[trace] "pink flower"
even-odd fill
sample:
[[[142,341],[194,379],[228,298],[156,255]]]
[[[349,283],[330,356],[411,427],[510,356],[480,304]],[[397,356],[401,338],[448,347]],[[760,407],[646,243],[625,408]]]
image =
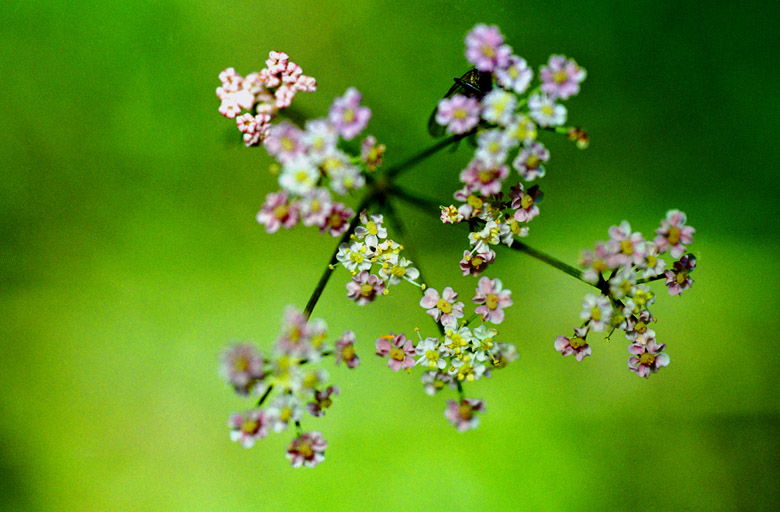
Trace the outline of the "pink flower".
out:
[[[622,254],[626,260],[625,265],[630,261],[639,266],[645,260],[645,241],[641,233],[637,232],[632,233],[630,225],[627,221],[622,221],[619,226],[611,226],[609,229],[610,243],[620,246],[611,250],[616,253]]]
[[[292,466],[296,468],[303,466],[308,467],[314,467],[324,461],[324,452],[328,445],[320,432],[312,431],[301,435],[292,441],[288,447],[286,456],[290,461]]]
[[[429,371],[424,373],[421,378],[424,388],[425,393],[432,397],[435,393],[443,389],[445,385],[455,388],[456,386],[454,377],[446,373],[437,370],[435,371]]]
[[[258,381],[264,378],[265,373],[263,368],[264,361],[258,350],[253,345],[247,344],[238,344],[230,347],[223,352],[222,357],[222,372],[224,377],[237,393],[244,396],[250,391]]]
[[[547,66],[542,66],[540,70],[540,76],[542,83],[541,88],[542,92],[549,94],[553,97],[557,97],[562,99],[566,99],[578,93],[580,88],[580,83],[586,78],[586,72],[583,68],[579,67],[573,59],[566,59],[566,57],[561,55],[552,55],[549,59]]]
[[[382,165],[383,159],[383,155],[386,149],[385,144],[378,144],[376,139],[373,135],[369,135],[361,142],[361,153],[360,157],[368,172],[372,172]]]
[[[464,276],[469,275],[479,275],[486,269],[488,265],[494,262],[496,254],[492,249],[489,249],[485,252],[478,252],[474,254],[467,250],[464,250],[463,258],[460,262],[459,265]]]
[[[314,401],[307,404],[306,408],[309,413],[316,417],[321,417],[325,415],[325,410],[329,408],[332,404],[332,400],[330,397],[332,394],[339,395],[339,388],[334,386],[329,386],[325,391],[316,391],[314,395]]]
[[[359,305],[365,305],[375,300],[377,296],[383,294],[385,288],[383,280],[374,274],[369,274],[368,271],[363,271],[353,276],[353,280],[347,283],[346,287],[348,291],[347,297],[355,301]]]
[[[518,94],[522,94],[526,91],[533,76],[533,70],[529,67],[524,59],[515,55],[511,55],[506,69],[499,69],[494,71],[498,84],[505,89],[513,91]]]
[[[462,134],[467,133],[476,127],[479,121],[480,105],[478,99],[457,94],[449,98],[445,98],[439,101],[435,118],[437,123],[442,126],[446,126],[447,133],[454,134]]]
[[[673,269],[665,271],[666,283],[670,295],[682,295],[683,290],[687,290],[692,286],[693,282],[689,275],[694,269],[696,265],[696,259],[694,255],[689,254],[685,254],[681,259],[673,264]]]
[[[375,343],[376,347],[376,354],[382,357],[389,356],[388,367],[395,371],[410,368],[415,365],[415,349],[411,340],[407,340],[403,334],[396,335],[391,334],[389,335],[384,335],[377,339]]]
[[[510,206],[515,210],[513,218],[518,222],[529,222],[539,214],[539,209],[536,204],[541,198],[542,194],[538,186],[533,186],[524,192],[522,184],[518,183],[516,186],[512,187],[510,197],[512,201]]]
[[[440,322],[443,326],[455,328],[457,324],[457,319],[463,317],[463,302],[455,302],[459,295],[450,287],[445,287],[440,298],[438,291],[432,288],[428,288],[425,292],[424,296],[420,301],[420,306],[427,309],[426,313],[433,317],[435,321]]]
[[[658,344],[653,336],[646,334],[638,336],[634,344],[628,346],[628,352],[633,355],[628,359],[628,365],[630,370],[636,372],[638,376],[647,378],[650,373],[655,373],[662,367],[668,366],[670,359],[668,355],[662,352],[665,348],[665,344]]]
[[[287,194],[282,192],[267,194],[266,200],[261,210],[257,215],[257,220],[260,224],[264,225],[268,233],[275,233],[282,226],[289,229],[296,225],[299,219],[299,214],[297,204],[293,202],[288,202]]]
[[[689,244],[693,242],[692,236],[696,230],[689,226],[685,226],[686,218],[686,214],[678,210],[671,210],[666,213],[666,218],[661,222],[661,226],[656,231],[657,236],[654,241],[658,248],[660,253],[663,254],[668,250],[671,256],[676,259],[681,257],[685,253],[686,249],[685,244]]]
[[[292,163],[299,157],[303,156],[306,149],[303,139],[303,132],[298,127],[287,121],[283,121],[278,124],[271,126],[267,137],[264,142],[264,145],[269,154],[276,158],[280,163]]]
[[[464,398],[459,403],[454,400],[448,400],[444,415],[459,432],[464,432],[468,430],[477,428],[481,419],[475,413],[484,413],[486,408],[483,400]]]
[[[328,220],[333,208],[333,204],[330,193],[327,188],[315,188],[305,197],[299,203],[302,220],[302,224],[307,227],[314,226],[318,227],[321,231],[325,231],[328,226]]]
[[[460,172],[459,179],[474,191],[480,192],[483,196],[487,196],[500,193],[503,181],[509,175],[509,168],[505,165],[490,165],[485,163],[479,159],[475,158],[470,161],[467,168]]]
[[[282,325],[282,334],[276,345],[277,350],[282,353],[297,358],[306,358],[311,357],[313,349],[310,340],[307,317],[299,310],[296,307],[290,306],[285,309]]]
[[[348,229],[350,219],[356,214],[352,210],[342,203],[338,202],[333,202],[325,223],[320,226],[320,231],[324,233],[326,230],[331,236],[336,237],[340,236]]]
[[[564,356],[568,356],[574,354],[577,361],[581,361],[586,357],[591,355],[591,349],[585,338],[585,337],[589,329],[586,328],[582,329],[575,329],[575,335],[570,338],[563,336],[558,336],[555,341],[554,346],[556,350],[560,352]]]
[[[360,104],[362,97],[358,90],[353,87],[349,87],[343,96],[335,99],[329,111],[329,118],[333,126],[345,140],[350,140],[357,136],[366,126],[371,116],[371,110],[367,107],[361,107]]]
[[[269,420],[265,412],[261,410],[252,410],[243,414],[237,413],[231,414],[228,424],[230,428],[230,437],[232,441],[239,442],[246,448],[251,448],[257,440],[261,439],[267,436],[269,432]]]
[[[353,331],[346,331],[335,343],[335,364],[337,365],[343,360],[348,368],[352,369],[358,366],[360,362],[360,360],[355,351],[354,347],[355,339],[355,335]]]
[[[513,168],[527,181],[532,181],[538,177],[543,177],[545,174],[545,169],[542,163],[549,162],[550,154],[543,144],[537,141],[533,141],[523,148],[515,159],[512,164]]]
[[[471,300],[476,304],[483,304],[475,309],[476,313],[481,315],[483,320],[496,324],[503,322],[505,315],[503,309],[512,305],[511,290],[503,290],[501,280],[497,278],[492,280],[487,277],[482,277],[478,282],[478,286],[475,297]]]
[[[493,25],[489,26],[482,24],[478,24],[468,33],[465,39],[466,48],[465,55],[468,61],[474,65],[480,71],[487,72],[491,72],[495,70],[505,69],[509,66],[512,50],[509,46],[504,44],[504,38],[497,26]]]

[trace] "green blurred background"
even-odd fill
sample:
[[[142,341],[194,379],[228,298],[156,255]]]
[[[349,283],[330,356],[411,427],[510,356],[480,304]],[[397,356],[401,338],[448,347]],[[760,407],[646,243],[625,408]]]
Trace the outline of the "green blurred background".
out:
[[[500,510],[774,510],[778,509],[778,274],[779,62],[775,7],[727,2],[524,2],[266,1],[262,0],[87,2],[6,0],[0,12],[0,72],[3,77],[0,200],[0,313],[0,509],[9,511]],[[570,122],[588,127],[593,143],[583,153],[562,137],[543,137],[552,151],[541,216],[532,224],[530,244],[572,263],[623,218],[648,235],[670,207],[683,209],[696,230],[697,284],[681,298],[669,296],[657,282],[656,330],[673,364],[646,381],[627,371],[625,342],[594,343],[594,356],[579,364],[553,350],[553,339],[575,325],[585,285],[520,254],[503,251],[491,275],[501,276],[516,301],[501,335],[518,346],[522,358],[492,379],[467,388],[469,395],[486,399],[488,410],[478,430],[459,435],[441,415],[448,396],[427,397],[415,375],[394,374],[372,353],[374,338],[384,332],[434,329],[417,303],[419,291],[407,286],[365,309],[344,299],[345,272],[337,271],[314,314],[328,320],[332,334],[355,329],[363,363],[356,372],[330,371],[343,393],[325,419],[305,421],[305,428],[320,429],[331,444],[324,465],[294,471],[283,456],[289,435],[271,435],[249,451],[229,441],[225,419],[250,403],[233,395],[217,374],[219,353],[227,343],[250,339],[270,347],[286,304],[304,305],[336,242],[301,228],[270,237],[253,219],[266,193],[276,188],[264,151],[241,146],[233,123],[217,114],[217,73],[231,65],[243,74],[260,69],[269,50],[283,50],[319,81],[318,93],[296,97],[296,107],[307,117],[323,116],[332,99],[354,85],[375,114],[368,130],[388,145],[386,161],[392,165],[431,143],[424,126],[433,105],[468,65],[463,56],[463,36],[477,22],[498,23],[516,52],[536,67],[552,53],[572,55],[590,73],[579,96],[569,100]],[[460,277],[457,264],[466,236],[402,206],[420,265],[435,288],[451,284],[467,296],[476,279]],[[403,184],[447,202],[470,151],[438,155],[402,178]]]

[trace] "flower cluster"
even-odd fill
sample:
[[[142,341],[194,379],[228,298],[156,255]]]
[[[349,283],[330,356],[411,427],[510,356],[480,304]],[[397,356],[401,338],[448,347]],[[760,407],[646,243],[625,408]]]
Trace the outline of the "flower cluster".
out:
[[[465,185],[453,195],[462,204],[443,207],[441,220],[446,223],[469,221],[471,232],[469,240],[474,249],[466,252],[460,264],[464,274],[478,274],[495,259],[495,254],[488,246],[502,242],[511,246],[515,236],[528,236],[527,223],[539,214],[537,205],[542,195],[537,187],[525,188],[519,181],[507,196],[501,194],[504,184],[511,174],[508,162],[526,184],[545,175],[545,165],[550,159],[550,152],[537,138],[538,129],[551,129],[566,134],[582,148],[588,145],[587,135],[582,129],[563,127],[567,116],[566,108],[558,102],[577,94],[587,72],[573,60],[559,55],[551,56],[547,64],[540,68],[540,84],[529,91],[534,72],[524,59],[513,54],[497,27],[479,24],[466,35],[466,57],[481,76],[488,76],[489,91],[462,87],[466,95],[456,94],[439,102],[435,119],[451,134],[468,134],[476,130],[476,150],[473,158],[460,174],[460,181]]]
[[[335,351],[331,351],[325,344],[327,334],[325,321],[318,319],[308,321],[306,315],[292,307],[286,309],[281,334],[276,342],[271,357],[264,357],[253,344],[245,343],[229,347],[223,352],[221,368],[224,378],[239,395],[259,397],[256,407],[243,413],[235,413],[230,416],[228,423],[231,439],[249,448],[272,431],[281,432],[294,424],[296,436],[288,447],[287,456],[294,467],[304,466],[313,467],[324,460],[324,453],[327,443],[319,432],[303,432],[300,425],[304,411],[315,417],[321,417],[332,404],[332,396],[339,394],[339,387],[325,385],[329,377],[324,370],[315,366],[324,356],[335,355],[336,363],[343,361],[350,369],[360,364],[354,349],[355,335],[347,330],[335,344]],[[276,396],[265,409],[260,408],[270,397],[275,390]]]
[[[265,67],[259,72],[254,72],[244,77],[237,74],[234,68],[227,68],[218,75],[222,85],[216,89],[216,94],[221,101],[219,112],[226,117],[231,119],[235,118],[239,131],[243,134],[244,145],[251,146],[258,145],[268,136],[271,121],[277,114],[279,110],[289,106],[297,92],[312,92],[316,90],[316,79],[302,74],[301,67],[289,60],[288,55],[282,52],[270,51]],[[242,115],[241,111],[250,111]]]
[[[350,192],[363,188],[366,182],[364,173],[372,171],[381,164],[384,146],[377,144],[375,137],[369,136],[363,141],[360,155],[352,156],[338,148],[339,139],[349,140],[357,136],[365,127],[371,115],[369,108],[360,105],[361,95],[355,88],[349,88],[343,97],[335,98],[327,118],[308,120],[303,130],[286,120],[270,127],[263,144],[267,150],[278,162],[280,191],[268,195],[256,219],[271,233],[276,232],[280,227],[291,228],[299,222],[308,227],[315,226],[323,233],[339,236],[348,229],[350,220],[355,213],[343,204],[332,199],[331,193],[343,196]]]
[[[422,338],[417,328],[419,341],[415,344],[403,334],[390,334],[379,337],[375,342],[377,355],[388,358],[388,367],[396,371],[403,369],[409,372],[416,364],[426,369],[421,379],[427,394],[432,395],[446,386],[460,389],[464,382],[471,382],[490,376],[491,370],[502,368],[517,358],[517,351],[513,345],[496,341],[498,331],[486,324],[500,324],[504,319],[504,308],[512,306],[511,291],[503,289],[501,280],[481,277],[472,302],[477,305],[474,315],[465,321],[463,312],[464,304],[458,300],[458,294],[450,287],[445,287],[441,294],[436,289],[428,288],[419,304],[441,326],[442,336]],[[460,402],[449,401],[445,415],[459,431],[475,428],[479,422],[475,412],[484,412],[484,403],[480,400],[461,398]],[[479,319],[481,324],[471,328],[472,323]]]
[[[586,339],[590,331],[600,332],[609,330],[608,336],[617,329],[624,331],[626,337],[631,343],[628,349],[631,355],[628,362],[629,368],[640,376],[645,377],[670,363],[668,355],[662,352],[666,345],[656,343],[655,332],[648,327],[655,319],[649,308],[654,302],[655,296],[646,283],[664,276],[670,294],[678,295],[693,284],[689,274],[695,267],[695,256],[685,253],[687,245],[693,242],[694,228],[685,225],[686,215],[678,210],[670,210],[662,221],[653,240],[646,240],[640,232],[633,232],[627,220],[609,229],[609,241],[597,243],[595,251],[584,251],[581,261],[584,268],[581,279],[594,285],[602,292],[598,295],[590,294],[585,296],[580,317],[583,322],[582,326],[574,329],[573,337],[558,336],[554,343],[555,349],[565,356],[574,354],[578,362],[591,354],[591,348]],[[681,258],[673,264],[673,269],[664,272],[667,262],[660,257],[668,252],[673,258]]]
[[[359,305],[365,305],[372,302],[378,297],[389,293],[388,287],[405,280],[417,286],[423,286],[416,282],[420,275],[418,270],[411,266],[412,262],[401,255],[403,246],[388,238],[387,230],[383,224],[383,216],[378,214],[370,215],[364,210],[359,217],[361,223],[350,237],[350,242],[341,244],[336,255],[337,262],[344,266],[352,275],[352,281],[347,283],[347,297],[353,300]]]

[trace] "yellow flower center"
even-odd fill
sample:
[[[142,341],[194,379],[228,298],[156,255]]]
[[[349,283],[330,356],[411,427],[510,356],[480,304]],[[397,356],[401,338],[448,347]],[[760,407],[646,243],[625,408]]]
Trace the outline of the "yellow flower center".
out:
[[[373,235],[377,235],[378,231],[377,227],[374,221],[369,221],[366,226],[366,228],[369,234]]]
[[[361,295],[365,297],[370,297],[368,296],[372,295],[373,291],[374,290],[372,285],[368,283],[366,283],[361,285]]]
[[[248,433],[250,434],[256,432],[258,428],[258,423],[253,420],[247,419],[242,423],[241,428],[241,429],[244,433]]]
[[[287,216],[288,212],[288,208],[286,204],[285,204],[277,206],[273,209],[273,213],[274,217],[280,220],[284,219]]]
[[[281,409],[281,410],[279,414],[279,419],[284,422],[289,422],[292,417],[292,411],[290,407],[286,406]]]
[[[406,356],[405,355],[404,351],[399,347],[395,346],[393,346],[390,350],[389,354],[391,358],[400,361],[404,361]]]
[[[641,364],[648,365],[648,366],[653,364],[655,359],[654,355],[649,353],[645,353],[639,356],[640,365]]]
[[[290,151],[294,149],[295,145],[294,141],[288,137],[282,137],[280,141],[280,142],[282,146],[285,150]]]
[[[496,309],[496,308],[498,304],[498,295],[493,293],[491,293],[486,295],[486,304],[488,308],[492,310]]]
[[[533,203],[533,198],[528,194],[526,194],[522,197],[521,202],[521,206],[523,209],[527,209],[531,207]]]
[[[298,452],[305,458],[309,458],[313,456],[314,452],[309,441],[302,441],[298,446]]]
[[[542,113],[547,116],[552,116],[554,111],[553,112],[553,107],[549,105],[546,105],[541,108]]]
[[[452,309],[451,304],[441,297],[437,302],[436,307],[442,311],[442,313],[448,314],[450,313]]]
[[[343,114],[343,120],[348,123],[354,121],[355,117],[355,112],[351,109],[346,109]]]
[[[602,315],[601,311],[597,306],[593,306],[591,310],[591,318],[596,321],[600,320]]]
[[[453,113],[453,118],[458,120],[462,120],[467,118],[467,113],[465,110],[461,109],[456,109]]]
[[[466,403],[464,403],[459,406],[459,414],[462,418],[466,420],[470,420],[473,416],[473,411],[471,407],[471,406]]]
[[[483,200],[479,197],[472,194],[468,196],[467,200],[467,204],[469,204],[472,208],[477,209],[481,209],[483,205]]]
[[[350,344],[344,347],[341,352],[341,355],[344,360],[350,361],[355,358],[355,353],[354,346]]]
[[[526,168],[531,169],[536,169],[539,165],[540,161],[538,157],[537,156],[532,154],[533,155],[529,155],[527,159],[525,164]]]
[[[676,277],[676,283],[682,285],[687,280],[688,276],[689,275],[685,272],[680,272]]]
[[[680,229],[675,226],[671,226],[669,230],[669,233],[667,237],[669,241],[672,245],[678,244],[680,240],[681,233]]]
[[[577,349],[586,345],[586,341],[582,338],[576,336],[571,339],[569,343],[572,348]]]
[[[402,267],[403,266],[396,265],[391,269],[390,273],[394,276],[399,278],[404,276],[406,272],[406,268]]]
[[[620,244],[623,254],[628,255],[634,254],[633,253],[633,246],[632,242],[628,239],[623,239]]]
[[[245,357],[238,357],[234,362],[234,369],[239,372],[244,372],[248,370],[249,366],[249,362],[247,358]]]
[[[554,74],[554,80],[559,83],[563,83],[567,81],[567,75],[565,71],[564,70],[560,70]]]

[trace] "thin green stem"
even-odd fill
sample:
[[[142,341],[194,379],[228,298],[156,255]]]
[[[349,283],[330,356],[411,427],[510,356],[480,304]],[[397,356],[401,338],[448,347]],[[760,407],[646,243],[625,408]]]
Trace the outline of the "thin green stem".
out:
[[[357,208],[356,214],[350,223],[349,227],[343,234],[336,246],[328,264],[325,269],[320,279],[312,293],[304,309],[304,316],[308,319],[313,311],[335,268],[337,261],[337,256],[340,244],[347,242],[360,221],[359,217],[361,211],[367,207],[371,202],[375,200],[375,191],[367,195],[361,202]]]
[[[578,269],[561,261],[556,258],[531,247],[522,242],[515,240],[510,248],[524,253],[558,269],[571,276],[585,283],[598,288],[598,286],[583,280],[581,274],[583,273]],[[413,206],[430,215],[437,215],[431,210],[434,208],[439,209],[439,202],[434,200],[406,190],[392,184],[389,189],[395,196]]]
[[[415,259],[415,254],[413,249],[407,243],[409,239],[405,226],[400,216],[396,214],[395,210],[390,201],[388,200],[383,203],[386,209],[387,214],[390,221],[395,227],[399,234],[400,238],[404,244],[405,250],[409,251],[411,258],[420,274],[420,281],[424,283],[423,273],[420,267],[419,261]],[[439,322],[435,322],[440,333],[443,337],[445,334],[444,327]],[[421,290],[424,296],[424,289]]]
[[[392,178],[413,167],[419,163],[425,160],[434,154],[452,144],[462,139],[464,136],[460,135],[456,135],[443,140],[424,150],[405,161],[395,166],[388,168],[384,173],[388,178]]]

